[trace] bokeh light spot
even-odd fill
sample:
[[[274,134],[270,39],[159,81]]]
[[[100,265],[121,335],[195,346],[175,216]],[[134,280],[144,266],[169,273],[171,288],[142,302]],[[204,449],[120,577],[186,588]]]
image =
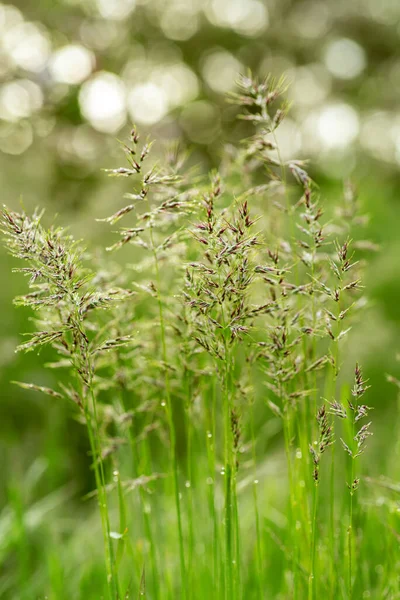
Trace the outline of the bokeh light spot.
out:
[[[157,122],[167,113],[168,107],[167,96],[164,90],[158,85],[151,82],[147,82],[133,87],[129,93],[128,98],[128,110],[130,115],[133,120],[143,124],[153,124]]]
[[[287,23],[292,27],[294,31],[302,37],[308,39],[316,39],[320,38],[328,32],[332,19],[332,11],[330,11],[328,4],[325,4],[319,0],[305,0],[307,1],[294,3],[294,5]]]
[[[364,116],[360,134],[360,142],[363,148],[373,157],[380,160],[384,160],[389,162],[393,160],[393,141],[388,133],[392,131],[392,137],[396,132],[392,130],[393,122],[393,113],[382,111],[372,111]]]
[[[212,90],[218,93],[225,93],[234,88],[239,73],[243,72],[243,66],[240,61],[235,58],[232,54],[224,50],[216,50],[207,55],[203,61],[202,72],[204,78],[206,82]]]
[[[113,133],[119,130],[124,124],[126,120],[126,96],[125,87],[122,81],[117,75],[104,71],[97,74],[83,84],[79,94],[79,101],[82,114],[90,123],[93,127],[99,131],[109,133]]]
[[[268,25],[268,14],[266,6],[258,0],[212,0],[207,10],[207,16],[211,23],[218,26],[230,28],[246,36],[254,36],[262,32]]]
[[[327,148],[337,149],[344,148],[352,143],[356,138],[359,132],[359,118],[357,113],[353,107],[345,103],[338,103],[338,104],[327,106],[322,109],[319,115],[318,122],[318,134],[323,145]]]
[[[199,25],[199,18],[197,13],[191,10],[189,6],[185,6],[175,7],[172,5],[165,10],[161,16],[160,25],[166,37],[173,40],[182,41],[188,40],[197,32]]]
[[[131,14],[135,8],[136,4],[136,0],[96,0],[97,10],[98,8],[99,13],[103,18],[108,19],[122,20]]]
[[[8,5],[0,4],[0,33],[3,34],[8,31],[13,27],[23,22],[23,18],[22,14],[16,7]]]
[[[52,58],[49,66],[52,77],[59,82],[70,84],[80,84],[91,74],[95,61],[93,53],[83,46],[78,44],[71,44],[58,49],[54,54]]]
[[[26,151],[31,146],[33,139],[33,133],[31,124],[28,121],[24,120],[16,123],[11,123],[0,125],[0,151],[12,155],[19,155]]]
[[[364,49],[356,42],[347,38],[343,38],[334,41],[329,44],[326,49],[324,59],[326,66],[333,75],[342,79],[352,79],[360,75],[366,67],[366,57]]]
[[[166,94],[169,107],[172,108],[182,105],[195,99],[199,92],[199,86],[197,77],[192,70],[183,63],[176,63],[171,65],[167,65],[159,69],[155,69],[152,74],[152,80],[158,84]]]
[[[9,82],[3,85],[0,90],[0,117],[5,120],[14,121],[31,116],[33,113],[41,108],[43,103],[43,95],[40,87],[35,83],[26,79],[22,79]]]
[[[314,64],[296,68],[287,73],[287,77],[292,82],[289,88],[288,92],[290,99],[295,106],[313,106],[324,101],[331,91],[331,76],[322,65]]]
[[[100,18],[96,20],[87,20],[82,23],[80,27],[80,37],[85,46],[93,49],[103,51],[110,47],[118,38],[119,33],[118,21],[104,20]]]
[[[302,138],[300,129],[294,121],[287,116],[276,131],[276,137],[282,160],[289,160],[300,151],[302,144]],[[276,159],[279,159],[278,155]]]
[[[32,23],[26,23],[22,22],[5,31],[3,38],[3,47],[16,65],[26,70],[34,72],[39,72],[44,68],[50,54],[51,48],[49,40],[43,29],[38,27]]]

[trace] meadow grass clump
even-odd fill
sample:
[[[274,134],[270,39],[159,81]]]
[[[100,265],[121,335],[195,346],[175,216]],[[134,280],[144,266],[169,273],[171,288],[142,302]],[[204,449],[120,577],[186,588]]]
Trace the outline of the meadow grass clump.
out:
[[[48,344],[59,357],[51,366],[69,369],[69,383],[61,379],[57,390],[21,381],[19,385],[62,399],[72,399],[89,438],[101,522],[106,566],[104,586],[90,597],[200,600],[207,597],[231,600],[258,598],[357,598],[365,591],[364,565],[360,565],[362,535],[354,532],[354,522],[361,522],[363,506],[353,500],[360,483],[358,460],[370,435],[370,423],[360,424],[371,409],[363,401],[368,387],[357,364],[352,392],[345,381],[346,339],[363,306],[361,276],[363,261],[355,255],[372,247],[359,237],[363,221],[354,190],[347,184],[343,200],[326,208],[303,160],[283,157],[279,147],[279,128],[288,111],[285,81],[242,76],[230,101],[237,105],[239,116],[252,131],[223,157],[221,168],[204,177],[188,168],[185,154],[171,148],[162,167],[153,160],[152,142],[142,142],[135,127],[122,147],[128,166],[109,169],[109,175],[127,178],[131,185],[126,206],[99,220],[112,226],[125,220],[108,252],[122,251],[131,258],[122,266],[103,256],[97,267],[92,254],[61,228],[44,228],[41,214],[30,216],[4,209],[2,222],[8,250],[27,265],[19,269],[28,276],[32,292],[15,301],[36,311],[37,331],[18,349],[30,352]],[[347,524],[341,510],[348,493]],[[346,453],[334,451],[338,439]]]

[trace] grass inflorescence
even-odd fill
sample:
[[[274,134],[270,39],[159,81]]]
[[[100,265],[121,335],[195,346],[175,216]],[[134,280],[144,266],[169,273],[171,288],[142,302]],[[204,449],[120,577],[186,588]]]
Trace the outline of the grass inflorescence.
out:
[[[105,555],[104,586],[87,597],[117,599],[144,597],[157,600],[219,598],[226,600],[264,598],[377,597],[372,582],[367,590],[361,562],[363,537],[354,524],[362,522],[363,503],[355,501],[362,485],[362,455],[371,432],[366,382],[359,365],[353,366],[355,382],[350,390],[346,339],[363,308],[362,259],[370,245],[360,238],[364,219],[353,187],[347,183],[342,199],[325,207],[305,161],[281,155],[278,131],[288,112],[285,80],[260,79],[243,75],[230,101],[238,106],[239,116],[252,131],[223,157],[220,168],[205,178],[187,167],[187,156],[175,147],[169,150],[162,167],[153,160],[153,142],[141,139],[135,126],[122,147],[128,166],[109,169],[109,175],[127,178],[131,184],[127,205],[98,221],[119,227],[109,253],[130,247],[129,264],[120,267],[106,256],[97,267],[94,255],[62,228],[43,226],[43,215],[3,210],[2,221],[7,249],[25,265],[16,269],[26,275],[31,291],[15,303],[34,310],[36,329],[17,349],[28,353],[49,345],[57,358],[48,367],[69,370],[57,389],[22,381],[18,385],[53,397],[54,401],[72,400],[78,418],[86,428],[96,488],[91,495],[98,501]],[[279,477],[271,473],[278,464]]]

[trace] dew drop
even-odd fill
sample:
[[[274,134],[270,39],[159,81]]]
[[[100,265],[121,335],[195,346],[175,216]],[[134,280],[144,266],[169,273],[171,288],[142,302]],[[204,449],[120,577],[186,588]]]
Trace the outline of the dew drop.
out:
[[[190,481],[186,481],[185,483],[185,487],[188,488],[192,487],[191,486],[191,485]]]

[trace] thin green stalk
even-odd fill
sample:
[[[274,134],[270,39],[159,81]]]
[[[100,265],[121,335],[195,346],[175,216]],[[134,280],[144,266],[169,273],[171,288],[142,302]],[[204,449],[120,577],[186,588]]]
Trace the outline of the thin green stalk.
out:
[[[234,517],[235,545],[235,576],[236,596],[237,600],[240,600],[241,596],[241,553],[240,540],[241,542],[240,534],[239,515],[238,500],[236,486],[236,466],[233,466],[234,474],[232,481],[232,488],[233,510]]]
[[[352,584],[353,574],[352,537],[353,523],[353,493],[354,471],[354,446],[355,424],[355,409],[352,412],[352,422],[351,426],[352,438],[352,445],[351,449],[353,454],[350,458],[351,462],[350,475],[350,480],[349,484],[350,488],[349,517],[348,540],[348,595],[350,600],[352,600],[353,594],[353,582]]]
[[[330,484],[329,482],[330,490],[330,510],[329,512],[330,526],[329,530],[330,554],[331,559],[330,564],[330,579],[331,599],[334,600],[334,595],[336,588],[337,577],[335,577],[335,502],[335,444],[332,444],[331,451]]]
[[[160,572],[157,558],[156,547],[153,534],[150,515],[146,508],[146,503],[145,492],[140,485],[140,497],[144,522],[145,533],[149,542],[150,550],[150,556],[152,572],[153,590],[155,600],[160,599]],[[141,452],[137,452],[136,459],[142,470],[145,470],[145,466],[149,464],[148,455],[147,440],[143,440],[144,450]]]
[[[119,598],[118,587],[118,576],[115,569],[115,565],[114,552],[110,535],[111,532],[105,482],[104,468],[101,454],[101,450],[97,426],[97,413],[95,397],[92,389],[90,390],[92,401],[95,425],[93,426],[92,419],[89,408],[84,404],[85,417],[93,461],[98,498],[103,533],[105,554],[106,558],[107,583],[111,600],[115,600]]]
[[[188,525],[189,529],[187,570],[188,584],[188,600],[191,600],[194,589],[193,572],[193,559],[194,537],[193,498],[194,475],[192,465],[192,460],[193,428],[193,422],[191,418],[191,404],[192,400],[191,395],[191,389],[189,379],[189,373],[185,369],[184,381],[185,379],[186,399],[185,413],[186,419],[187,443],[186,455],[187,453],[187,473],[188,483],[187,487],[188,505]]]
[[[309,580],[309,591],[308,596],[309,600],[315,600],[316,596],[316,585],[317,581],[316,566],[316,541],[317,519],[318,506],[319,492],[319,486],[316,482],[314,486],[313,503],[312,530],[311,549],[311,558],[310,562],[311,564]]]
[[[313,414],[314,417],[312,421],[314,423],[314,427],[316,427],[315,420],[315,416],[317,413],[317,398],[318,394],[317,383],[317,375],[314,369],[313,374]],[[316,322],[316,312],[315,291],[312,294],[312,328],[315,332]],[[315,272],[316,247],[315,242],[312,253],[311,266],[311,278],[314,282]],[[312,345],[311,362],[315,361],[316,353],[316,338],[314,334],[312,337]]]
[[[293,599],[297,598],[298,571],[297,548],[297,539],[295,525],[295,511],[294,492],[293,471],[290,444],[290,423],[287,414],[289,408],[283,398],[283,387],[280,381],[280,394],[283,404],[283,417],[282,415],[285,447],[285,451],[288,469],[289,489],[289,525],[292,547],[292,565],[294,580]]]
[[[160,286],[161,282],[157,252],[155,247],[152,226],[150,226],[150,236],[153,255],[155,263],[155,267],[157,286],[157,297],[159,309],[160,329],[162,353],[165,371],[165,385],[166,399],[167,417],[169,430],[171,451],[171,461],[173,469],[173,476],[175,503],[178,525],[179,550],[181,578],[181,591],[183,600],[186,596],[186,589],[187,583],[185,562],[181,507],[180,498],[178,468],[176,452],[176,433],[172,410],[172,406],[170,390],[169,373],[167,367],[167,354],[166,345],[165,326],[162,301],[160,291]]]
[[[21,480],[17,483],[13,483],[8,490],[8,500],[13,510],[15,536],[15,540],[17,547],[18,573],[18,580],[19,592],[21,600],[29,600],[30,596],[29,591],[29,574],[31,566],[30,563],[30,542],[26,527],[26,519],[23,495],[23,491],[20,487]]]
[[[231,419],[232,411],[232,362],[231,354],[226,337],[226,321],[223,306],[221,304],[222,314],[222,322],[224,329],[224,335],[223,339],[224,349],[223,382],[223,409],[224,431],[224,463],[225,485],[225,584],[225,600],[231,600],[236,598],[236,581],[238,565],[234,562],[233,556],[235,540],[237,540],[237,532],[235,531],[234,508],[236,501],[235,487],[233,480],[235,477],[235,467],[233,464],[233,445]]]
[[[229,355],[225,355],[224,385],[223,403],[224,423],[224,447],[225,479],[225,600],[231,600],[235,598],[234,585],[235,579],[233,565],[233,533],[232,514],[233,510],[232,487],[232,443],[231,420],[231,405],[229,379],[230,379],[230,360]],[[227,344],[225,347],[227,353]]]
[[[220,585],[220,579],[221,575],[219,565],[219,531],[217,514],[215,504],[215,492],[216,458],[215,454],[216,444],[216,421],[215,417],[216,395],[216,386],[215,377],[213,377],[212,384],[212,396],[211,409],[209,412],[209,428],[206,441],[210,485],[208,485],[208,490],[209,508],[213,524],[213,542],[212,546],[213,564],[213,575],[214,587],[213,592],[217,598],[219,597]]]
[[[257,458],[255,438],[254,417],[254,402],[251,400],[250,415],[251,436],[252,444],[252,453],[254,470],[253,493],[253,501],[255,518],[256,534],[256,547],[257,579],[258,593],[260,598],[262,598],[263,589],[262,582],[262,570],[263,558],[261,537],[259,513],[258,500],[258,494],[257,489],[258,485],[257,466]]]
[[[153,534],[150,522],[150,517],[146,508],[146,503],[145,492],[142,486],[138,486],[139,498],[141,509],[141,515],[143,516],[144,532],[149,545],[152,571],[152,578],[154,599],[159,600],[159,571],[156,554]],[[132,455],[132,474],[134,478],[139,476],[141,472],[151,472],[145,468],[149,465],[147,460],[148,454],[146,447],[142,452],[138,452],[137,444],[132,430],[133,422],[127,426],[128,437]],[[128,407],[126,399],[127,392],[126,387],[122,384],[120,388],[120,398],[123,411],[127,413]],[[143,439],[143,445],[147,444],[147,440]]]
[[[329,530],[330,548],[330,555],[332,559],[330,563],[330,581],[331,599],[334,600],[334,596],[337,583],[337,577],[335,573],[335,494],[335,444],[332,444],[331,449],[330,487],[330,526]],[[339,390],[338,389],[338,381],[340,366],[339,367],[340,355],[338,338],[342,329],[342,321],[340,318],[341,308],[340,295],[339,297],[336,314],[337,324],[335,335],[335,339],[332,343],[334,347],[334,368],[332,380],[333,393],[333,397],[337,398]]]
[[[96,398],[93,387],[93,368],[86,345],[87,336],[83,330],[77,306],[73,322],[77,332],[84,341],[82,345],[76,345],[79,358],[75,367],[77,376],[83,370],[87,372],[87,381],[84,381],[81,375],[77,377],[80,382],[82,403],[92,456],[102,527],[106,565],[108,591],[111,600],[119,600],[119,580],[115,560],[114,550],[110,533],[111,533],[104,466],[102,456],[101,442],[99,432],[99,422]],[[76,307],[76,303],[71,293],[71,301]],[[91,402],[93,417],[88,403]]]

